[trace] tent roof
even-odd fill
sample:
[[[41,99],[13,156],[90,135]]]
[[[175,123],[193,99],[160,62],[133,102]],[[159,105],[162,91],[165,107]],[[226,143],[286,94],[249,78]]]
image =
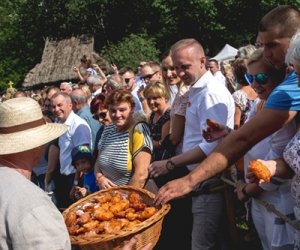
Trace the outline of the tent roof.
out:
[[[220,62],[221,61],[226,61],[232,59],[236,56],[238,50],[230,45],[228,44],[226,44],[223,48],[217,55],[212,58],[213,59],[215,59]]]

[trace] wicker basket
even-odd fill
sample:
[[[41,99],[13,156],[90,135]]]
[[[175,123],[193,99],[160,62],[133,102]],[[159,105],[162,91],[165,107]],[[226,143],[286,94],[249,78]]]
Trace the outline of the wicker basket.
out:
[[[90,236],[88,237],[83,235],[75,236],[70,236],[71,242],[73,246],[77,246],[83,250],[121,250],[124,245],[134,236],[137,238],[137,243],[133,249],[134,250],[138,250],[147,244],[151,242],[155,246],[160,236],[164,216],[169,212],[170,208],[170,204],[165,204],[160,206],[158,211],[151,217],[137,225],[128,229],[123,229],[122,231],[115,234],[104,235]],[[65,218],[69,211],[82,204],[92,199],[93,197],[106,192],[118,191],[124,194],[128,194],[133,191],[138,193],[143,198],[144,202],[148,205],[152,205],[153,201],[155,195],[144,189],[136,188],[129,186],[121,186],[103,190],[92,194],[80,200],[73,204],[62,213]]]

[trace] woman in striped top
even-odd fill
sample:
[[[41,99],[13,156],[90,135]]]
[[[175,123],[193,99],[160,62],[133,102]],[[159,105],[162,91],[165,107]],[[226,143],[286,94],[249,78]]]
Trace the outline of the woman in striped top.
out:
[[[135,104],[131,93],[126,90],[119,89],[113,91],[108,97],[106,101],[111,119],[112,119],[112,123],[105,128],[98,145],[98,157],[95,166],[95,172],[96,180],[101,190],[115,186],[130,185],[143,188],[148,176],[148,167],[151,161],[152,143],[148,126],[144,123],[137,123],[133,116]]]

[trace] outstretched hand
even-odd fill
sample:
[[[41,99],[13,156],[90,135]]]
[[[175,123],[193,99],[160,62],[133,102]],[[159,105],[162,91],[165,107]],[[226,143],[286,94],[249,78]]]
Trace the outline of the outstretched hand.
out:
[[[149,173],[150,177],[154,177],[155,178],[159,176],[167,174],[169,172],[167,168],[166,167],[167,160],[163,160],[159,161],[155,161],[150,164],[148,168]]]
[[[209,119],[207,119],[207,125],[208,125],[207,129],[202,131],[203,138],[208,142],[212,142],[222,138],[229,134],[230,130],[227,126],[220,124],[213,120]]]
[[[256,161],[260,161],[270,172],[271,177],[275,175],[276,169],[276,161],[272,160],[267,160],[267,161],[259,159]],[[246,176],[250,183],[261,183],[265,181],[261,179],[258,179],[255,173],[250,170],[252,169],[248,167],[248,172]]]
[[[190,183],[189,177],[188,176],[184,176],[184,177],[177,179],[173,180],[169,182],[159,189],[158,193],[155,198],[154,200],[154,204],[155,206],[159,206],[160,204],[164,204],[170,201],[171,200],[182,197],[191,192],[193,188]]]

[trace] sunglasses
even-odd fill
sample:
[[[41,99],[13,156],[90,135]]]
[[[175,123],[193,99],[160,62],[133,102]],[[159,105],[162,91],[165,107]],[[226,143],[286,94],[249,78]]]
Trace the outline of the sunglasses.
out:
[[[124,78],[125,83],[128,84],[131,78]]]
[[[154,73],[143,76],[140,77],[141,79],[145,81],[145,80],[149,80],[157,73],[159,72],[158,71],[154,72]]]
[[[98,114],[94,114],[93,117],[96,121],[97,120],[101,119],[101,120],[105,119],[108,111],[103,111],[105,112],[101,112]]]
[[[269,79],[269,76],[267,74],[263,73],[259,73],[253,76],[253,75],[246,73],[245,76],[246,81],[250,84],[254,84],[253,83],[255,79],[255,82],[261,85],[267,84]]]

